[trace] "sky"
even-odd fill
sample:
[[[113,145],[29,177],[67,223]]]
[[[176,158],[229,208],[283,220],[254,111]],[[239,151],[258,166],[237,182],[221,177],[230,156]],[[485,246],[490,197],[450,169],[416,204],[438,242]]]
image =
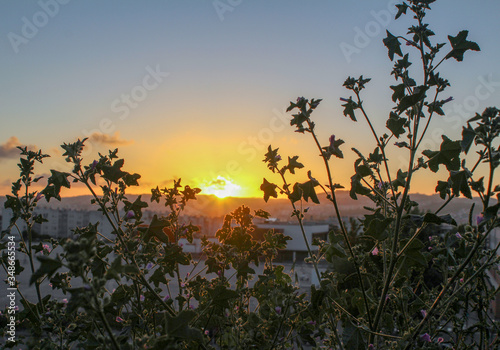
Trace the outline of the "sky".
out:
[[[152,187],[169,185],[172,179],[182,178],[182,183],[200,187],[207,193],[237,196],[262,196],[259,188],[263,178],[278,181],[262,161],[268,145],[279,147],[282,157],[297,155],[305,167],[289,182],[306,181],[308,168],[317,179],[325,181],[321,160],[310,136],[296,133],[289,124],[290,114],[284,113],[289,102],[300,96],[323,99],[314,116],[320,141],[326,145],[331,134],[346,141],[342,148],[346,158],[332,160],[334,180],[348,188],[353,171],[354,147],[366,154],[373,151],[375,145],[365,121],[354,122],[343,116],[340,98],[351,96],[341,85],[348,76],[372,77],[362,98],[378,133],[386,133],[385,122],[392,107],[390,85],[395,83],[390,74],[392,66],[382,42],[386,30],[403,35],[412,21],[409,15],[394,21],[394,1],[213,0],[208,1],[52,0],[28,1],[0,0],[0,194],[6,194],[17,175],[18,144],[40,149],[51,156],[35,171],[48,175],[49,169],[68,170],[59,145],[88,137],[85,161],[90,164],[101,153],[116,148],[125,160],[124,170],[142,175],[139,187],[131,191],[145,194]],[[455,98],[445,106],[446,116],[434,120],[421,149],[438,149],[443,133],[457,140],[465,121],[488,106],[500,106],[500,40],[500,1],[438,0],[427,18],[438,42],[448,42],[445,36],[469,29],[469,39],[479,44],[481,52],[467,52],[463,63],[447,60],[440,70],[452,85],[442,96]],[[417,174],[412,192],[433,193],[437,180],[448,178],[444,171],[437,174]],[[395,150],[390,152],[391,172],[407,167],[405,153]],[[64,192],[69,197],[83,194],[83,188]]]

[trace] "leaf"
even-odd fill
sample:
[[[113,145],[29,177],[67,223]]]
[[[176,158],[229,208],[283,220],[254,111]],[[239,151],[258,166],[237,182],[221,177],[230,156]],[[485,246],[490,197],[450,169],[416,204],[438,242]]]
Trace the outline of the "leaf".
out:
[[[70,188],[70,183],[67,178],[71,174],[64,172],[60,172],[56,170],[50,170],[52,175],[48,178],[47,187],[41,191],[44,195],[47,201],[50,201],[50,198],[55,198],[61,201],[60,192],[62,187]]]
[[[405,84],[402,83],[402,84],[391,86],[389,87],[394,91],[392,97],[392,101],[395,102],[402,99],[405,95],[405,88],[406,88]]]
[[[484,177],[482,177],[477,181],[475,181],[471,180],[471,185],[470,183],[472,190],[473,190],[479,193],[483,193],[485,190],[483,180],[484,182]]]
[[[104,178],[109,180],[112,182],[117,183],[119,179],[120,179],[129,173],[127,173],[120,170],[123,166],[124,162],[124,159],[117,159],[112,166],[108,165],[104,165],[102,166],[103,176]]]
[[[468,178],[468,173],[464,170],[460,171],[451,171],[450,173],[451,187],[453,194],[457,196],[461,193],[466,197],[472,200],[472,196],[471,191],[467,182]]]
[[[399,117],[396,113],[392,112],[391,112],[386,124],[387,128],[391,131],[396,138],[400,138],[398,137],[405,132],[404,126],[407,120],[405,118]]]
[[[439,192],[441,198],[444,199],[446,198],[446,195],[450,195],[451,191],[451,189],[448,181],[438,181],[438,183],[435,189],[436,194],[437,193]]]
[[[384,45],[388,48],[388,54],[391,61],[394,59],[394,54],[398,54],[401,58],[403,55],[401,49],[401,45],[398,40],[398,38],[393,35],[388,31],[386,29],[387,36],[383,41]]]
[[[431,223],[439,225],[443,223],[451,224],[452,225],[456,226],[457,224],[455,220],[448,214],[440,216],[437,215],[432,213],[426,213],[423,218],[423,222]]]
[[[351,198],[356,200],[357,198],[356,194],[363,195],[368,195],[371,191],[370,189],[362,185],[361,181],[362,177],[361,177],[357,174],[356,174],[351,177],[351,183],[350,196]]]
[[[449,171],[456,170],[460,169],[460,160],[459,156],[462,149],[459,141],[452,141],[444,135],[442,135],[443,141],[440,147],[440,151],[434,151],[426,150],[422,152],[425,156],[429,158],[428,164],[430,169],[434,172],[437,172],[440,164],[444,164]]]
[[[291,157],[293,158],[288,157],[288,164],[286,167],[290,172],[291,174],[295,174],[295,169],[300,169],[304,167],[305,166],[301,163],[297,162],[298,156]]]
[[[383,220],[377,219],[370,220],[369,225],[366,231],[365,230],[365,235],[370,236],[379,241],[381,241],[385,240],[388,236],[387,228],[391,223],[394,220],[391,218],[384,218]]]
[[[466,40],[468,34],[468,30],[463,30],[458,33],[456,37],[448,36],[450,42],[452,47],[453,48],[451,52],[447,54],[446,59],[454,58],[458,61],[462,61],[464,53],[468,50],[479,51],[481,50],[477,43]]]
[[[397,15],[396,13],[395,19],[398,19],[402,14],[406,14],[408,7],[409,6],[405,3],[401,4],[396,5],[396,6],[398,10]]]
[[[123,175],[123,180],[127,186],[139,186],[139,184],[137,180],[141,178],[141,175],[136,173],[135,174],[125,173],[124,177]]]
[[[397,107],[398,112],[401,113],[405,111],[407,109],[415,105],[424,99],[426,95],[426,92],[428,88],[427,86],[419,86],[414,88],[414,93],[411,95],[404,96],[400,101]]]
[[[236,291],[229,289],[222,285],[218,285],[213,289],[208,289],[208,293],[210,297],[211,303],[224,309],[230,307],[229,301],[236,298],[240,295]]]
[[[356,350],[363,350],[367,349],[366,343],[363,338],[363,333],[357,326],[353,325],[351,321],[347,319],[345,327],[342,334],[342,338],[344,345],[345,349]]]
[[[277,185],[274,184],[269,182],[264,178],[263,180],[263,184],[260,187],[260,188],[264,193],[264,198],[265,202],[267,202],[271,196],[272,197],[277,198],[277,190],[276,192]]]
[[[465,154],[467,154],[474,140],[476,135],[476,131],[471,127],[469,123],[468,122],[467,127],[463,127],[462,134],[461,146],[462,150]]]
[[[317,184],[311,180],[301,184],[296,182],[293,188],[293,192],[289,195],[289,199],[295,202],[303,198],[307,203],[310,198],[314,203],[318,204],[320,203],[315,191],[314,188]]]
[[[155,213],[152,219],[150,224],[144,236],[144,240],[147,242],[153,237],[160,241],[164,243],[168,243],[174,241],[172,232],[169,230],[166,233],[164,230],[169,224],[168,220],[163,218],[159,219]],[[168,234],[170,231],[171,235]]]
[[[165,316],[168,318],[166,322],[168,335],[171,337],[184,339],[189,340],[193,340],[202,344],[203,340],[202,332],[198,329],[191,328],[189,325],[192,320],[196,317],[197,313],[191,310],[183,310],[177,315],[173,317],[169,315]]]
[[[62,263],[59,258],[55,259],[43,255],[41,256],[37,256],[37,259],[41,262],[40,266],[37,271],[33,273],[30,279],[30,285],[32,285],[35,281],[44,276],[47,275],[47,278],[50,278],[61,266],[62,268]]]
[[[354,110],[358,108],[359,106],[353,101],[351,97],[350,97],[348,101],[344,104],[342,106],[344,107],[344,111],[343,112],[344,116],[349,116],[352,121],[357,121],[354,112]]]
[[[405,187],[406,185],[406,179],[408,175],[408,172],[402,172],[402,170],[398,168],[397,177],[396,179],[392,181],[392,184],[396,190],[401,186],[401,187]]]

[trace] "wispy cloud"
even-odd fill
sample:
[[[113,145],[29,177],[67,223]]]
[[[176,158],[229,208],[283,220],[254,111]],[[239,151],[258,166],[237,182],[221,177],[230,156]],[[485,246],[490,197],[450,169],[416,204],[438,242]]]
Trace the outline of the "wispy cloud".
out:
[[[118,146],[119,145],[128,145],[133,143],[135,141],[131,140],[126,140],[121,138],[120,136],[120,132],[116,131],[115,133],[111,135],[98,132],[94,132],[94,133],[90,135],[89,140],[92,142],[100,143],[106,145]]]
[[[11,136],[5,143],[1,144],[0,145],[0,160],[3,159],[7,159],[18,158],[20,153],[20,150],[16,148],[19,146],[23,146],[20,142],[18,138],[15,136]],[[31,145],[27,149],[32,149],[36,147]]]

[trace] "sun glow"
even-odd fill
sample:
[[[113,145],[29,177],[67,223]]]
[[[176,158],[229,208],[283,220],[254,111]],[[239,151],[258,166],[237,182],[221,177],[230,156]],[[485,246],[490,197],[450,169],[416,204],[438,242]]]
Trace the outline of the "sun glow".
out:
[[[211,194],[217,196],[218,198],[233,197],[240,195],[241,190],[241,186],[236,184],[229,179],[227,179],[219,175],[217,178],[204,184],[200,186],[202,190],[201,194]]]

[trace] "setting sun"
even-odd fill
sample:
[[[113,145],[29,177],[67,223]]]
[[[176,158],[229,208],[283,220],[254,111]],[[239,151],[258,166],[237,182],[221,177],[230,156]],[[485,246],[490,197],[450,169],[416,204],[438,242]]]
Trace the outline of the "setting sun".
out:
[[[219,198],[231,197],[235,197],[239,196],[241,191],[241,187],[230,180],[225,178],[219,175],[217,178],[204,184],[200,186],[202,190],[202,194],[213,195],[217,196]]]

